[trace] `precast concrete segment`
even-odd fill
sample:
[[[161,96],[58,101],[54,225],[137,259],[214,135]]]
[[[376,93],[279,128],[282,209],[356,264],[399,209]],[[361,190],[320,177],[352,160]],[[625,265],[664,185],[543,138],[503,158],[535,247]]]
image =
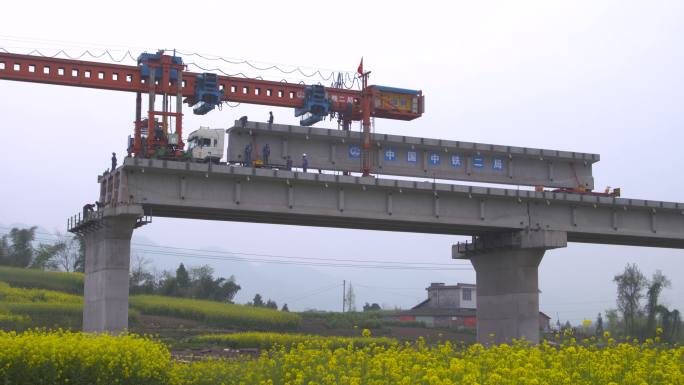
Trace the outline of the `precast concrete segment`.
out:
[[[101,332],[118,333],[128,328],[128,310],[130,247],[131,238],[137,219],[143,215],[142,207],[133,205],[106,208],[100,226],[84,233],[85,247],[85,266],[83,330],[90,332]]]
[[[580,185],[593,190],[592,164],[600,160],[600,155],[574,152],[519,147],[382,134],[372,134],[372,151],[373,169],[379,174],[504,184],[574,188]],[[251,159],[261,158],[261,148],[268,143],[270,148],[269,163],[285,165],[289,156],[295,167],[301,167],[302,155],[306,152],[310,169],[318,169],[338,171],[359,171],[361,162],[361,136],[359,132],[252,122],[248,122],[243,126],[237,121],[235,126],[227,130],[228,142],[227,161],[235,163],[244,163],[244,150],[248,143],[252,145]]]
[[[553,230],[567,233],[567,241],[679,248],[684,248],[684,204],[586,195],[465,186],[437,183],[286,171],[222,165],[214,165],[143,159],[126,158],[122,170],[123,174],[116,188],[112,187],[108,196],[118,197],[119,201],[108,204],[141,204],[147,215],[156,216],[366,229],[447,234],[472,235],[520,230]],[[101,177],[102,183],[108,183],[108,177]]]

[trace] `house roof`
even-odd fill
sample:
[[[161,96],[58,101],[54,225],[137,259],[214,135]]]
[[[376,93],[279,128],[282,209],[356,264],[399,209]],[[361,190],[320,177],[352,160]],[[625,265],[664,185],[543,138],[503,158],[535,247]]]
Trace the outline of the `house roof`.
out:
[[[396,313],[397,316],[446,316],[469,317],[476,317],[476,309],[462,308],[428,308],[426,307],[418,308],[414,308],[409,310],[403,311]],[[540,311],[539,314],[547,319],[551,319],[546,314]]]
[[[427,316],[450,316],[469,317],[473,317],[477,314],[475,309],[458,308],[434,308],[422,307],[418,308],[414,307],[415,308],[405,311],[400,312],[396,315]]]
[[[416,309],[421,307],[428,303],[429,302],[429,298],[427,299],[426,299],[413,307],[412,308],[412,309]]]
[[[426,290],[443,289],[448,289],[469,288],[476,288],[476,284],[464,283],[458,283],[455,285],[447,285],[440,283],[437,284],[433,283],[431,285],[426,288]]]

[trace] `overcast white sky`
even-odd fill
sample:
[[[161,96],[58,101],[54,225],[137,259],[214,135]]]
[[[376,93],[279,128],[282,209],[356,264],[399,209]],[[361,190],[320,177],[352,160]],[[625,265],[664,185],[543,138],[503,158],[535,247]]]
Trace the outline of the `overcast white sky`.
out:
[[[682,142],[684,138],[684,1],[549,1],[347,2],[139,2],[95,3],[91,1],[11,2],[3,6],[0,47],[23,53],[28,46],[52,54],[62,47],[79,54],[84,48],[145,49],[171,48],[260,61],[354,71],[362,55],[365,68],[372,71],[371,83],[424,90],[427,113],[414,122],[377,121],[377,132],[596,153],[603,159],[594,167],[597,187],[621,187],[625,197],[684,202]],[[134,117],[134,95],[123,93],[0,81],[0,131],[4,144],[0,153],[0,225],[37,224],[48,230],[64,230],[66,217],[97,197],[96,176],[108,167],[112,150],[123,156]],[[450,263],[450,247],[459,237],[232,223],[156,219],[154,223],[135,232],[143,241],[172,246],[312,257],[340,257],[389,261]],[[548,252],[540,267],[541,311],[576,322],[614,305],[615,288],[611,280],[629,262],[637,263],[648,276],[660,268],[672,281],[672,288],[663,293],[665,303],[684,311],[684,250],[570,244],[569,248]],[[357,304],[367,301],[409,307],[423,299],[429,281],[474,282],[473,271],[431,272],[261,266],[235,262],[212,263],[221,275],[235,274],[243,289],[238,299],[245,302],[258,291],[280,303],[294,300],[290,307],[337,309],[340,295],[335,289],[318,294],[317,290],[347,279],[357,283]],[[196,118],[186,108],[185,131],[201,125],[226,128],[241,114],[265,121],[269,107],[242,105]],[[291,110],[274,108],[276,122],[298,123]],[[171,268],[182,258],[154,255],[156,266]],[[201,264],[209,261],[185,259],[186,264]],[[223,66],[229,72],[247,69]]]

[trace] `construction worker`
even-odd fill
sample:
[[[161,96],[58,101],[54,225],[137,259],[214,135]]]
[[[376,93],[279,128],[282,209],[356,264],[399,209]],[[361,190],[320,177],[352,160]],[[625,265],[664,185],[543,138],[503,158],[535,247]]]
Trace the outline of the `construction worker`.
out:
[[[241,127],[241,128],[245,128],[248,118],[247,116],[242,116],[239,120]]]
[[[302,166],[303,172],[307,172],[308,166],[308,162],[307,155],[304,153],[302,157]]]
[[[85,204],[83,207],[83,216],[82,220],[86,222],[89,218],[91,212],[92,213],[95,206],[94,204]]]
[[[116,169],[117,165],[117,160],[115,152],[112,152],[111,165],[111,170],[112,172]]]
[[[250,166],[251,164],[251,159],[252,147],[251,143],[249,143],[245,146],[244,153],[244,160],[245,166]]]
[[[292,160],[290,156],[287,156],[286,163],[286,168],[291,171],[292,169],[293,164]]]
[[[270,153],[271,152],[269,144],[265,144],[262,150],[262,155],[264,165],[269,163],[269,159]]]
[[[268,120],[269,128],[271,127],[274,121],[274,117],[272,111],[269,111],[269,118]]]

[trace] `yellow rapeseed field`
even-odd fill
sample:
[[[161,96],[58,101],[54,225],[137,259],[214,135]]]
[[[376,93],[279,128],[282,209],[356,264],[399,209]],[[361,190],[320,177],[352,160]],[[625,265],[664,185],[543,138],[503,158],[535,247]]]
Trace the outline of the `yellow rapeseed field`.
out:
[[[300,317],[297,313],[283,312],[275,310],[244,305],[221,303],[221,302],[183,298],[168,297],[155,295],[137,295],[129,297],[130,307],[139,311],[144,314],[163,315],[195,320],[222,327],[230,327],[260,329],[279,330],[296,328],[300,321]]]
[[[57,291],[41,289],[32,289],[11,287],[5,282],[0,282],[0,302],[7,303],[34,303],[38,302],[59,303],[82,304],[83,300],[83,296],[70,294]]]
[[[319,340],[265,351],[256,359],[211,360],[188,363],[172,361],[168,349],[162,344],[145,337],[130,335],[113,336],[63,332],[46,332],[34,331],[21,334],[0,332],[0,384],[84,384],[261,385],[265,384],[300,385],[346,384],[363,385],[418,384],[441,385],[462,384],[501,385],[506,384],[631,385],[684,384],[684,348],[661,345],[652,341],[641,343],[618,343],[609,338],[578,343],[571,339],[558,347],[545,342],[537,346],[529,346],[523,342],[486,348],[478,343],[470,346],[453,345],[447,342],[430,347],[420,340],[411,344],[349,346],[336,348]]]
[[[149,339],[133,335],[110,336],[62,331],[51,332],[31,331],[20,333],[0,331],[0,384],[32,385],[79,384],[105,385],[114,384],[128,385],[167,384],[172,382],[171,373],[172,365],[169,351],[165,346]]]
[[[326,384],[357,385],[421,384],[440,385],[465,384],[499,385],[508,384],[600,384],[625,385],[684,384],[684,348],[663,348],[650,343],[642,344],[613,343],[602,348],[595,345],[582,346],[572,343],[557,348],[546,343],[531,348],[522,342],[486,348],[478,344],[467,347],[456,347],[447,342],[430,348],[420,341],[416,344],[397,345],[388,347],[371,345],[361,348],[345,348],[331,349],[315,345],[311,349],[305,342],[289,350],[284,348],[264,354],[257,360],[242,362],[208,361],[174,366],[174,379],[177,384],[259,384],[318,385]]]
[[[240,332],[242,333],[220,334],[207,334],[194,337],[191,341],[200,343],[225,347],[238,348],[254,348],[269,349],[277,346],[282,347],[288,347],[302,343],[306,343],[310,348],[316,345],[328,348],[348,347],[350,344],[356,347],[361,347],[373,344],[387,346],[393,345],[399,343],[395,339],[383,337],[379,338],[372,338],[369,333],[368,336],[356,337],[341,337],[335,336],[327,337],[312,335],[284,333],[256,332]]]

